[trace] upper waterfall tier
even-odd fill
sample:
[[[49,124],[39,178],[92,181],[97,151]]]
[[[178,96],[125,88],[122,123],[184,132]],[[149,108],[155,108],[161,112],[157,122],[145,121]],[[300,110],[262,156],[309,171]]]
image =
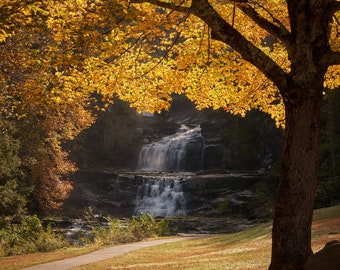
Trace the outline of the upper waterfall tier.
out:
[[[196,163],[199,163],[197,167],[201,166],[201,160],[203,149],[203,140],[200,127],[198,126],[191,128],[185,125],[182,125],[178,132],[172,135],[167,136],[158,141],[156,141],[144,146],[140,151],[138,165],[138,170],[149,171],[184,171],[188,166],[186,157],[189,153],[189,146],[194,143],[194,147],[191,147],[191,152],[197,152],[189,159],[193,160],[196,159]],[[197,170],[201,168],[194,168]]]

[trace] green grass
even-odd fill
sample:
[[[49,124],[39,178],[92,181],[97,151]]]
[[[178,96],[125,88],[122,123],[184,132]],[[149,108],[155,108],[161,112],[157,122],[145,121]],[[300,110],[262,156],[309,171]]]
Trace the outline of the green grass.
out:
[[[314,212],[313,221],[325,220],[326,219],[330,218],[339,217],[340,215],[340,205],[336,205],[338,206],[327,207],[329,208],[316,209]]]

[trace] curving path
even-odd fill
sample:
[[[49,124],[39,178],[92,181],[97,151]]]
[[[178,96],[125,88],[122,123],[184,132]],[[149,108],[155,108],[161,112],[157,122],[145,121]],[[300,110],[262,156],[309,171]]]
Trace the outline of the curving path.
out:
[[[206,237],[210,237],[207,235],[190,235],[174,238],[161,239],[148,241],[144,241],[127,244],[114,246],[98,250],[91,253],[57,261],[41,264],[24,268],[21,270],[65,270],[70,269],[74,267],[99,261],[115,257],[121,255],[125,254],[132,251],[148,247],[169,243]]]

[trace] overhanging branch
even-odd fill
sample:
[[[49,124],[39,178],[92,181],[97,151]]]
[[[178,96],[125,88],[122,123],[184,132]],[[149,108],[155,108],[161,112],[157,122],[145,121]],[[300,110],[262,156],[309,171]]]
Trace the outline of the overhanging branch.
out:
[[[130,0],[131,3],[144,3],[146,2],[154,5],[160,7],[176,11],[184,13],[191,13],[191,9],[192,8],[183,6],[181,5],[182,4],[178,5],[172,3],[168,3],[157,0]]]
[[[333,14],[339,11],[340,11],[340,1],[338,1],[332,4],[330,10],[331,8],[331,11]]]
[[[242,58],[254,65],[261,71],[281,89],[286,89],[287,85],[287,75],[278,64],[274,61],[262,51],[249,41],[245,37],[222,18],[214,9],[207,0],[192,0],[192,8],[191,12],[205,22],[210,27],[212,34],[212,38],[219,40],[230,46],[242,56]]]
[[[190,7],[186,6],[176,5],[158,0],[129,0],[133,3],[138,3],[147,2],[157,6],[189,14],[192,14],[199,18],[203,21],[210,27],[212,38],[220,41],[231,47],[240,54],[242,58],[254,65],[276,84],[279,89],[284,90],[287,86],[288,74],[273,60],[253,44],[221,17],[219,13],[211,6],[208,0],[192,0]]]
[[[330,51],[330,52],[324,54],[324,55],[321,60],[321,65],[328,67],[334,65],[340,65],[340,52],[334,52]]]
[[[250,18],[258,25],[262,28],[267,31],[278,39],[286,46],[290,46],[290,33],[287,29],[280,21],[276,19],[272,16],[273,20],[279,25],[276,25],[263,17],[252,7],[248,4],[239,4],[237,5],[238,9],[239,9]]]

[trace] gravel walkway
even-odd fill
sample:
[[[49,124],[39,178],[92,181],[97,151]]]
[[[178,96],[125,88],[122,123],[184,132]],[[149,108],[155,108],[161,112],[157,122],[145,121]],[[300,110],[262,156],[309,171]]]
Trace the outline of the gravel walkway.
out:
[[[83,255],[66,259],[37,265],[21,269],[24,270],[65,270],[70,269],[74,267],[99,261],[115,257],[121,255],[125,254],[132,251],[148,247],[169,243],[187,240],[195,239],[203,237],[208,237],[208,235],[189,235],[176,238],[160,239],[158,240],[144,241],[127,244],[114,246],[107,248],[102,249]]]

